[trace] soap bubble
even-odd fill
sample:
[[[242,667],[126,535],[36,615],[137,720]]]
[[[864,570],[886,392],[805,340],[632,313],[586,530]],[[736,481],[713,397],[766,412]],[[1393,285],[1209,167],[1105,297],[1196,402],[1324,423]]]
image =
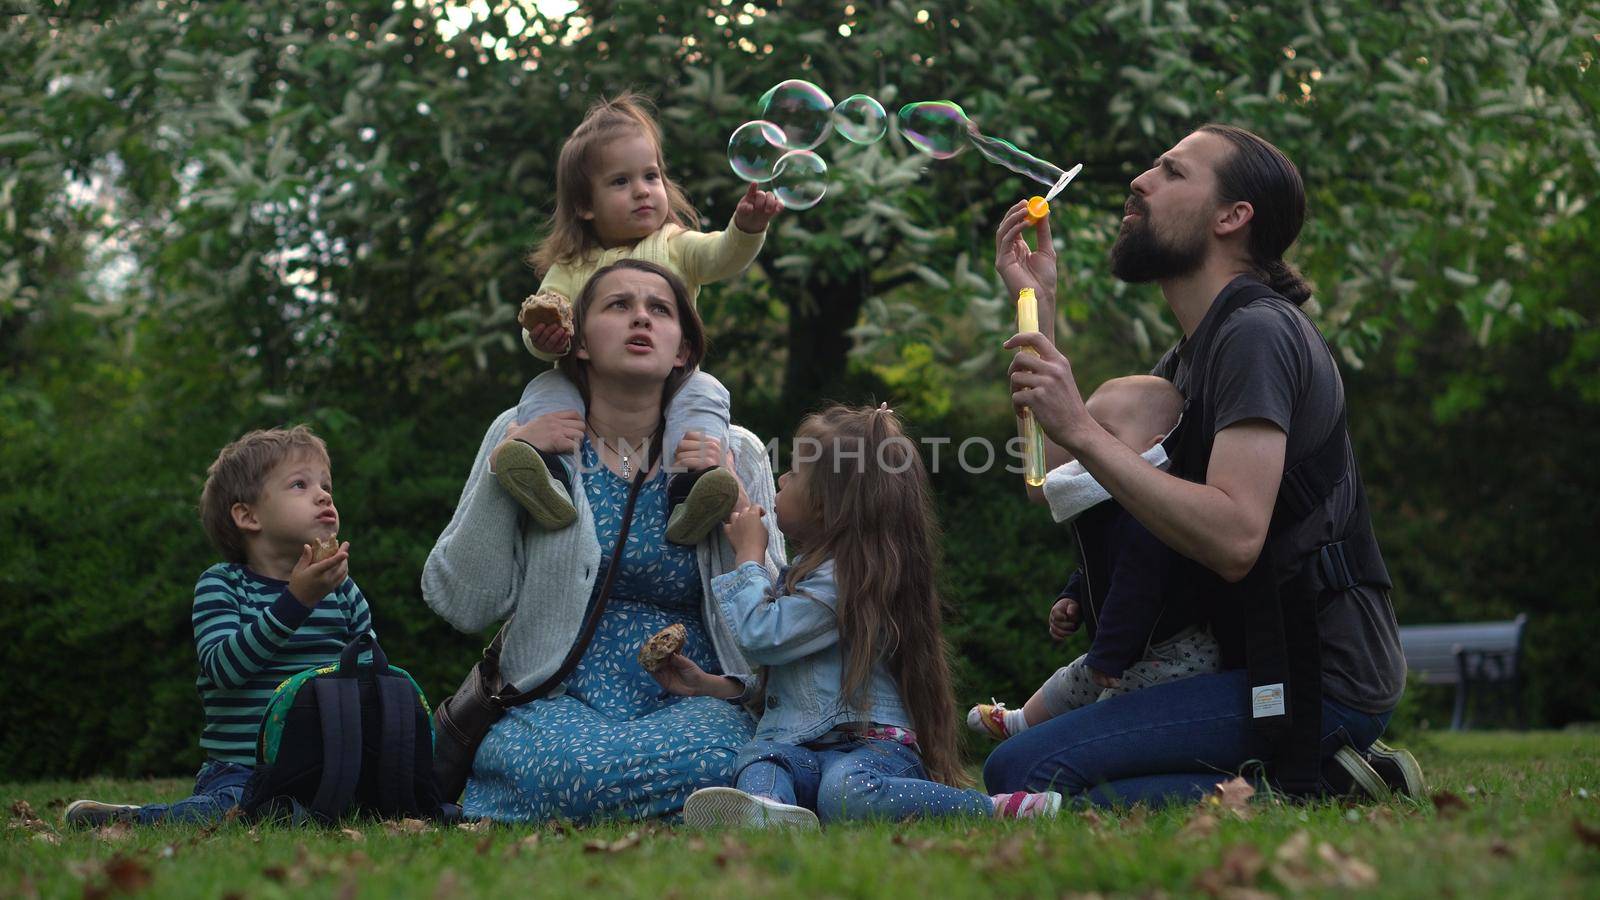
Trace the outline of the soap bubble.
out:
[[[907,104],[900,109],[898,115],[901,132],[915,148],[937,159],[950,159],[966,149],[971,125],[960,105],[950,101],[926,101]]]
[[[865,94],[856,94],[847,98],[834,107],[832,121],[834,129],[842,136],[855,144],[871,144],[882,138],[887,131],[887,115],[882,105],[875,99]]]
[[[809,209],[821,201],[827,189],[826,177],[828,165],[816,154],[808,150],[799,150],[786,153],[777,161],[770,187],[785,208],[793,210]]]
[[[735,174],[742,180],[759,183],[771,181],[777,161],[786,151],[781,145],[783,134],[776,124],[763,120],[755,120],[742,125],[733,132],[728,144],[728,160]]]
[[[774,123],[784,133],[779,145],[788,150],[810,150],[818,146],[827,136],[832,127],[833,102],[827,93],[813,83],[791,78],[770,88],[759,100],[761,119]]]
[[[1071,176],[1054,164],[1036,157],[1008,142],[982,134],[975,129],[969,135],[972,143],[985,158],[1016,173],[1032,179],[1051,188],[1050,197],[1052,197],[1071,180]],[[1078,174],[1076,168],[1071,175]]]

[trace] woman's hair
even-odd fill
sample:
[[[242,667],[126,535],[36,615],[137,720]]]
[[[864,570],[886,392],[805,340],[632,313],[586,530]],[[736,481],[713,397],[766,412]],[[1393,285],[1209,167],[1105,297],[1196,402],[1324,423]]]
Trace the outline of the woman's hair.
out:
[[[645,98],[632,92],[625,92],[614,98],[602,98],[590,107],[582,121],[564,143],[558,159],[556,175],[556,204],[549,231],[528,259],[541,276],[555,264],[584,258],[601,245],[591,223],[579,214],[593,208],[592,181],[597,151],[608,142],[624,136],[644,135],[656,149],[656,160],[668,201],[667,222],[692,230],[700,218],[685,193],[670,177],[663,158],[660,128],[651,114]]]
[[[959,762],[954,699],[947,649],[942,632],[942,602],[935,583],[939,538],[927,470],[896,414],[888,409],[833,405],[804,419],[795,438],[798,479],[815,524],[809,544],[795,548],[805,554],[787,573],[784,593],[795,593],[801,580],[831,557],[839,590],[837,616],[845,663],[841,687],[847,704],[861,711],[871,706],[865,695],[875,663],[885,662],[904,697],[930,777],[945,784],[960,785],[971,782]]]
[[[1306,197],[1301,176],[1291,161],[1274,145],[1249,131],[1231,125],[1207,124],[1197,130],[1217,135],[1232,144],[1233,151],[1216,169],[1218,200],[1225,203],[1239,201],[1250,202],[1254,212],[1250,225],[1249,250],[1252,264],[1263,281],[1286,299],[1297,305],[1303,304],[1313,294],[1313,286],[1283,256],[1300,232],[1305,215]]]
[[[236,503],[255,504],[259,500],[271,471],[287,460],[304,458],[331,468],[325,442],[303,424],[286,429],[253,430],[225,446],[208,468],[199,506],[201,520],[207,535],[228,562],[247,563],[244,536],[232,518],[232,508]]]
[[[666,404],[693,372],[706,354],[707,340],[703,322],[682,280],[670,270],[654,262],[630,258],[625,258],[602,268],[590,277],[574,302],[574,335],[571,350],[559,359],[557,366],[577,387],[587,409],[591,402],[591,392],[588,374],[589,362],[578,359],[576,352],[583,345],[586,319],[598,292],[598,285],[608,275],[620,270],[631,269],[658,275],[666,282],[673,296],[683,341],[688,349],[684,364],[673,369],[663,384],[662,403],[664,411]]]

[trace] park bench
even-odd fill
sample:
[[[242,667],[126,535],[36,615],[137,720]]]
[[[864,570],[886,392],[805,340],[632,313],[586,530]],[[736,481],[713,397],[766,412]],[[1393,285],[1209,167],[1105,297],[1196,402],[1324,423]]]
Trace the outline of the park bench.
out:
[[[1520,678],[1520,652],[1527,616],[1520,613],[1514,620],[1495,622],[1401,626],[1399,636],[1409,672],[1425,684],[1456,685],[1455,701],[1451,730],[1464,730],[1469,724],[1469,695],[1474,685],[1505,692],[1519,725],[1525,723]]]

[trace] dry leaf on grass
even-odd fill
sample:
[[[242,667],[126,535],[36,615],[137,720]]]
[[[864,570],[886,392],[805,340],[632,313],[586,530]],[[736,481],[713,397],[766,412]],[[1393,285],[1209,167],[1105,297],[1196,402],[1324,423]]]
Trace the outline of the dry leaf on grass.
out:
[[[1343,853],[1329,843],[1324,842],[1318,844],[1317,851],[1318,855],[1330,868],[1338,885],[1345,888],[1354,889],[1371,887],[1378,882],[1378,873],[1371,865],[1361,860]]]
[[[107,861],[103,871],[109,883],[115,890],[125,893],[134,893],[145,889],[152,883],[153,877],[149,869],[140,861],[132,857],[117,854]]]
[[[1248,819],[1253,815],[1248,803],[1257,791],[1250,783],[1241,777],[1237,776],[1218,785],[1214,794],[1208,798],[1211,802],[1232,813],[1241,819]]]
[[[914,851],[923,851],[934,849],[937,845],[937,841],[931,838],[910,838],[900,833],[896,833],[890,839],[891,845],[902,847]]]
[[[389,820],[382,823],[386,832],[391,835],[416,834],[427,831],[430,827],[426,821],[413,818],[404,818],[397,821]]]
[[[720,848],[714,858],[715,864],[720,867],[727,867],[730,863],[742,860],[747,856],[748,852],[744,845],[735,839],[733,835],[727,834],[723,836]]]
[[[991,849],[982,864],[983,869],[990,871],[1010,869],[1022,864],[1024,856],[1024,838],[1019,834],[1013,834],[1002,841]]]
[[[1600,847],[1600,829],[1595,828],[1587,825],[1577,818],[1572,819],[1572,830],[1582,844],[1592,847]]]
[[[94,836],[101,841],[108,843],[119,843],[126,840],[132,836],[133,828],[128,822],[116,821],[99,827],[94,830]]]
[[[1194,878],[1193,885],[1197,890],[1214,897],[1257,896],[1260,892],[1253,890],[1264,864],[1264,859],[1259,849],[1250,844],[1236,844],[1224,850],[1217,866],[1203,871]]]
[[[1441,817],[1448,818],[1466,810],[1468,805],[1460,796],[1448,791],[1437,791],[1432,796],[1432,802],[1437,812]]]
[[[1178,837],[1188,839],[1202,839],[1213,835],[1217,830],[1219,823],[1218,819],[1203,807],[1199,807],[1180,831]]]
[[[473,832],[482,832],[492,830],[493,824],[489,819],[479,819],[469,822],[462,822],[457,825],[458,830]]]
[[[631,831],[623,837],[609,842],[602,839],[591,840],[584,844],[584,853],[597,853],[601,852],[610,853],[622,852],[638,845],[642,839],[638,831]]]
[[[362,843],[365,839],[364,833],[356,829],[350,828],[342,828],[339,833],[345,838],[354,843]]]

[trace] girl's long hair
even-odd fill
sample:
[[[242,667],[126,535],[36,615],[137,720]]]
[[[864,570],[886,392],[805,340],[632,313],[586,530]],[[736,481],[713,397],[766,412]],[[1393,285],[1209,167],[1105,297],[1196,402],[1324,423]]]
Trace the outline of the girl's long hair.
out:
[[[667,222],[693,231],[700,218],[683,190],[671,179],[663,158],[661,132],[645,98],[632,92],[625,92],[614,98],[602,98],[590,107],[581,122],[564,143],[558,159],[556,177],[556,205],[548,232],[528,260],[542,277],[553,265],[583,259],[601,246],[591,223],[579,215],[593,206],[592,181],[597,150],[607,142],[623,136],[643,134],[655,148],[657,166],[660,171],[668,202]]]
[[[875,664],[885,661],[907,706],[928,773],[934,780],[957,786],[970,783],[959,759],[954,698],[947,649],[942,632],[942,602],[936,586],[939,535],[926,468],[896,414],[888,409],[834,405],[804,419],[795,438],[796,471],[814,523],[796,549],[804,554],[786,576],[785,593],[795,593],[800,581],[826,559],[833,558],[839,591],[838,614],[841,643],[846,655],[841,689],[851,708],[865,711],[871,704],[865,695]]]

